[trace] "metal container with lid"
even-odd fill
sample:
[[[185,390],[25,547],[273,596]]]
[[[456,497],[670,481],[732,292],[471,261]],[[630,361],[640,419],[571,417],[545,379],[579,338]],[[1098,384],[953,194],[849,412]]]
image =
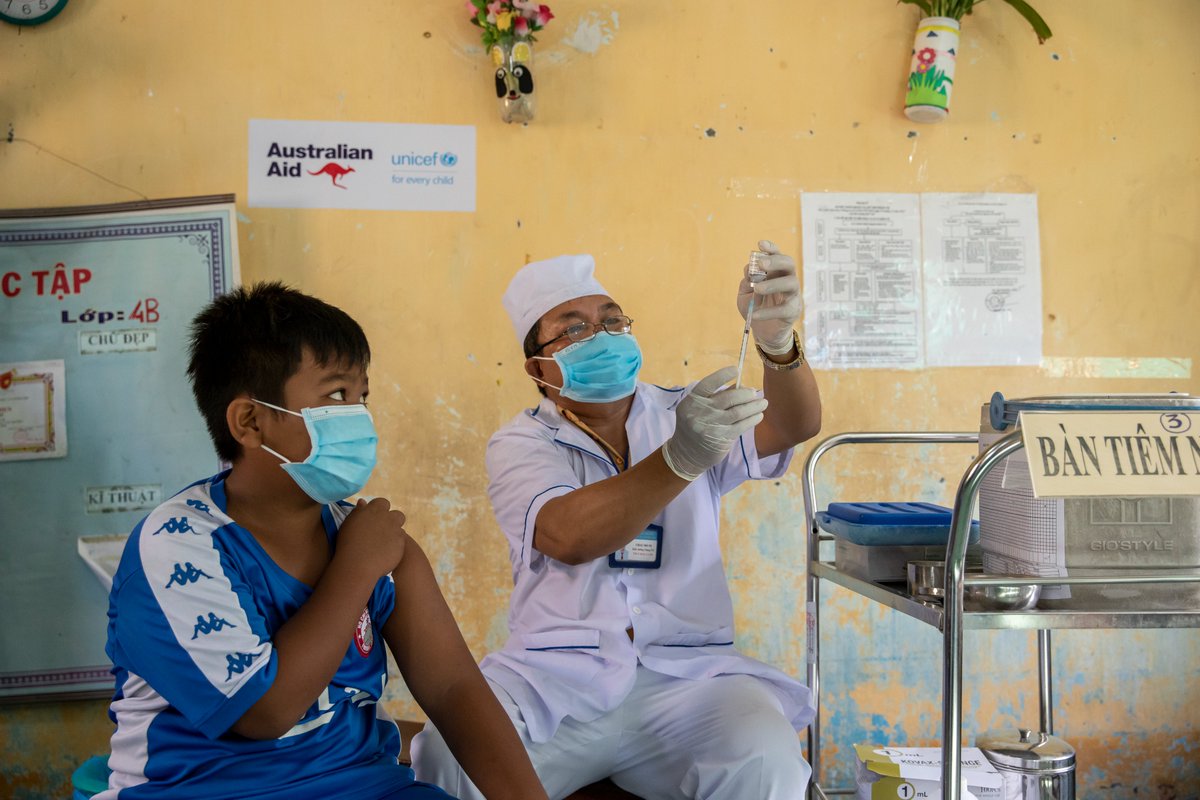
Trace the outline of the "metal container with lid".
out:
[[[1006,466],[990,471],[981,484],[979,494],[980,538],[985,570],[990,573],[1037,575],[1044,577],[1067,576],[1078,570],[1089,574],[1147,572],[1165,569],[1200,569],[1200,496],[1106,497],[1034,497],[1025,462],[1029,455],[1022,451],[1010,457]],[[1143,394],[1069,395],[1006,399],[997,392],[981,410],[980,451],[1020,426],[1020,413],[1043,411],[1135,411],[1177,418],[1189,437],[1200,428],[1200,397],[1181,393]],[[1167,611],[1200,606],[1200,583],[1187,586],[1149,583],[1088,586],[1044,584],[1037,607],[1097,611],[1128,610]]]
[[[1075,800],[1075,769],[1076,757],[1074,748],[1061,738],[1027,729],[1002,728],[990,730],[976,738],[976,744],[996,769],[1004,776],[1005,800]]]

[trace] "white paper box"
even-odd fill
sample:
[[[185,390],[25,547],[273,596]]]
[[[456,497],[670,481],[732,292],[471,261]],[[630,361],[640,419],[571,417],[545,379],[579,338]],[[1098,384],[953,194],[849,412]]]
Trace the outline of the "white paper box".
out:
[[[901,748],[861,744],[855,746],[857,757],[856,800],[941,800],[941,773],[942,761],[940,748]],[[962,800],[1004,800],[1003,776],[997,771],[978,748],[963,748],[961,754],[962,776],[964,785]]]

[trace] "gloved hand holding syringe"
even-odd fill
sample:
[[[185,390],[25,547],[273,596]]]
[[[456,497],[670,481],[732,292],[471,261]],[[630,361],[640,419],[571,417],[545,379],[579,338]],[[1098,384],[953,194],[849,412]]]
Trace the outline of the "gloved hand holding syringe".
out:
[[[795,261],[789,256],[780,252],[776,245],[768,240],[759,240],[757,249],[751,253],[739,286],[737,301],[739,309],[745,320],[737,370],[736,386],[740,387],[745,356],[751,332],[762,359],[770,358],[781,364],[799,343],[794,330],[802,311],[799,281]]]
[[[726,456],[740,436],[763,421],[767,407],[765,392],[740,386],[745,355],[752,332],[761,359],[782,365],[777,369],[792,370],[790,363],[803,364],[795,328],[801,313],[800,287],[795,261],[768,240],[761,240],[745,266],[737,297],[738,310],[745,319],[741,350],[737,366],[723,367],[697,382],[676,408],[676,431],[662,447],[662,457],[673,472],[688,481],[694,480]],[[810,401],[817,404],[816,425],[819,429],[819,400],[814,391]],[[783,389],[784,405],[788,404],[788,389]],[[730,377],[735,379],[735,388],[727,388]]]

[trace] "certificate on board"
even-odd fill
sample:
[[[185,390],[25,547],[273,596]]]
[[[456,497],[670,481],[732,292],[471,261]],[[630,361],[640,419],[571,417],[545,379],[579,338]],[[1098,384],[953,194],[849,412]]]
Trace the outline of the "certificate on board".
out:
[[[0,211],[0,610],[0,699],[25,699],[31,696],[112,692],[112,679],[105,653],[107,592],[78,554],[80,537],[127,535],[149,509],[193,481],[217,471],[218,460],[191,393],[187,373],[189,322],[203,306],[238,283],[236,215],[231,195],[97,207]]]
[[[66,390],[64,361],[50,361],[0,364],[0,461],[10,461],[65,457],[67,453],[67,435],[65,413]]]

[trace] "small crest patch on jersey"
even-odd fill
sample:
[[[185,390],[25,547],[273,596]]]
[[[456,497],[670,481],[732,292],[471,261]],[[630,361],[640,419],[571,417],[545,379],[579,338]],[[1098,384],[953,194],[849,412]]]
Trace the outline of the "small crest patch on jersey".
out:
[[[372,622],[368,610],[365,608],[356,627],[354,639],[356,647],[363,657],[368,656],[374,647],[374,639]]]

